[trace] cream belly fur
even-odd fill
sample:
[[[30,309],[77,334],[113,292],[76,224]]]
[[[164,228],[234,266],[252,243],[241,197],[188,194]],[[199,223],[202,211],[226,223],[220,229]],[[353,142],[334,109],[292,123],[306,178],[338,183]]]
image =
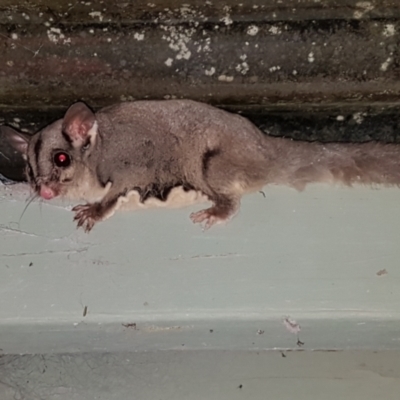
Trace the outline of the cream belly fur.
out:
[[[155,198],[150,198],[143,202],[141,202],[139,193],[135,190],[129,191],[127,195],[119,197],[116,206],[108,213],[104,216],[103,220],[110,218],[117,211],[132,211],[141,209],[164,208],[183,208],[194,204],[203,203],[209,201],[207,197],[200,192],[192,190],[186,191],[180,186],[172,189],[165,201]]]
[[[125,197],[119,197],[116,210],[132,210],[141,209],[158,208],[162,207],[167,208],[182,208],[191,205],[208,201],[208,197],[197,191],[192,190],[186,191],[180,186],[172,189],[165,201],[155,198],[150,198],[143,202],[140,202],[140,197],[138,192],[134,190],[130,191]]]

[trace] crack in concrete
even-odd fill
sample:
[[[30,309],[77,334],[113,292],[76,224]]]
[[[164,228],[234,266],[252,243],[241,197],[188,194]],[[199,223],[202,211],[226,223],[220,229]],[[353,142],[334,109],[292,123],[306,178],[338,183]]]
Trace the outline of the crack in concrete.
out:
[[[169,260],[174,260],[172,261],[179,260],[198,259],[220,258],[224,258],[243,257],[247,257],[247,255],[234,253],[227,253],[225,254],[224,254],[196,255],[188,257],[183,257],[181,256],[173,258],[169,258]]]
[[[68,254],[74,253],[79,253],[87,251],[90,247],[85,247],[80,249],[60,250],[52,250],[37,252],[27,252],[23,253],[7,254],[1,254],[0,257],[13,257],[30,256],[34,256],[48,254],[63,254],[67,253]]]

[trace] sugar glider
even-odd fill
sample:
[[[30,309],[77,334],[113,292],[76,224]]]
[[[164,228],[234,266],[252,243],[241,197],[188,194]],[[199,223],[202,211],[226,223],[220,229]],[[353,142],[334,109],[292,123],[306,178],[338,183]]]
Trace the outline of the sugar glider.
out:
[[[90,231],[96,223],[111,216],[132,191],[138,193],[141,203],[153,197],[164,197],[177,186],[202,193],[213,203],[210,208],[191,214],[192,222],[204,223],[206,228],[229,219],[238,211],[241,197],[246,192],[258,190],[266,184],[288,185],[301,190],[310,182],[340,182],[347,185],[358,184],[400,185],[400,145],[372,142],[356,144],[306,142],[267,136],[244,117],[201,103],[189,100],[165,100],[125,102],[104,108],[95,113],[82,102],[75,103],[67,111],[64,117],[31,136],[8,130],[7,140],[26,158],[26,176],[36,194],[47,200],[61,196],[88,202],[73,208],[78,226]]]

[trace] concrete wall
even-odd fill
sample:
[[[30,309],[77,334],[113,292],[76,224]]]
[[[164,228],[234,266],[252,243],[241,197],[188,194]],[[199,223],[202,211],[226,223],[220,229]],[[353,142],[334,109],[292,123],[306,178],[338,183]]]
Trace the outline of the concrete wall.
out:
[[[121,213],[99,225],[88,235],[75,229],[69,204],[35,201],[23,212],[30,192],[25,184],[0,185],[0,400],[217,399],[327,399],[370,400],[399,398],[399,316],[399,189],[310,187],[302,193],[276,186],[244,198],[240,214],[229,224],[203,232],[189,221],[189,212],[202,206],[176,210],[155,210]],[[116,101],[149,98],[191,97],[245,114],[267,134],[306,139],[358,141],[370,140],[397,141],[400,124],[398,109],[400,4],[395,0],[358,1],[352,0],[190,1],[143,1],[83,2],[39,0],[34,2],[2,0],[0,6],[0,122],[31,132],[63,114],[70,103],[80,99],[97,108]],[[22,179],[22,162],[1,139],[5,127],[0,127],[0,172],[12,179]]]

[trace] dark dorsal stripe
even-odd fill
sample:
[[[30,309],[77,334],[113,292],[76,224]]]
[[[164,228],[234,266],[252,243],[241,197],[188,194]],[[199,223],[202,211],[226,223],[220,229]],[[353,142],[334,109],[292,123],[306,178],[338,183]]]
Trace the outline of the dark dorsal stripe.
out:
[[[39,160],[43,142],[41,136],[39,136],[34,146],[34,150],[35,158],[36,175],[40,175],[40,171]]]
[[[213,149],[209,149],[203,154],[202,161],[202,172],[204,177],[206,177],[208,172],[210,162],[212,158],[220,154],[221,153],[221,149],[217,148]]]
[[[29,182],[34,183],[35,181],[34,177],[34,173],[31,165],[28,160],[27,162],[27,178]]]
[[[70,136],[63,130],[61,132],[64,139],[71,145],[72,145],[72,140]]]

